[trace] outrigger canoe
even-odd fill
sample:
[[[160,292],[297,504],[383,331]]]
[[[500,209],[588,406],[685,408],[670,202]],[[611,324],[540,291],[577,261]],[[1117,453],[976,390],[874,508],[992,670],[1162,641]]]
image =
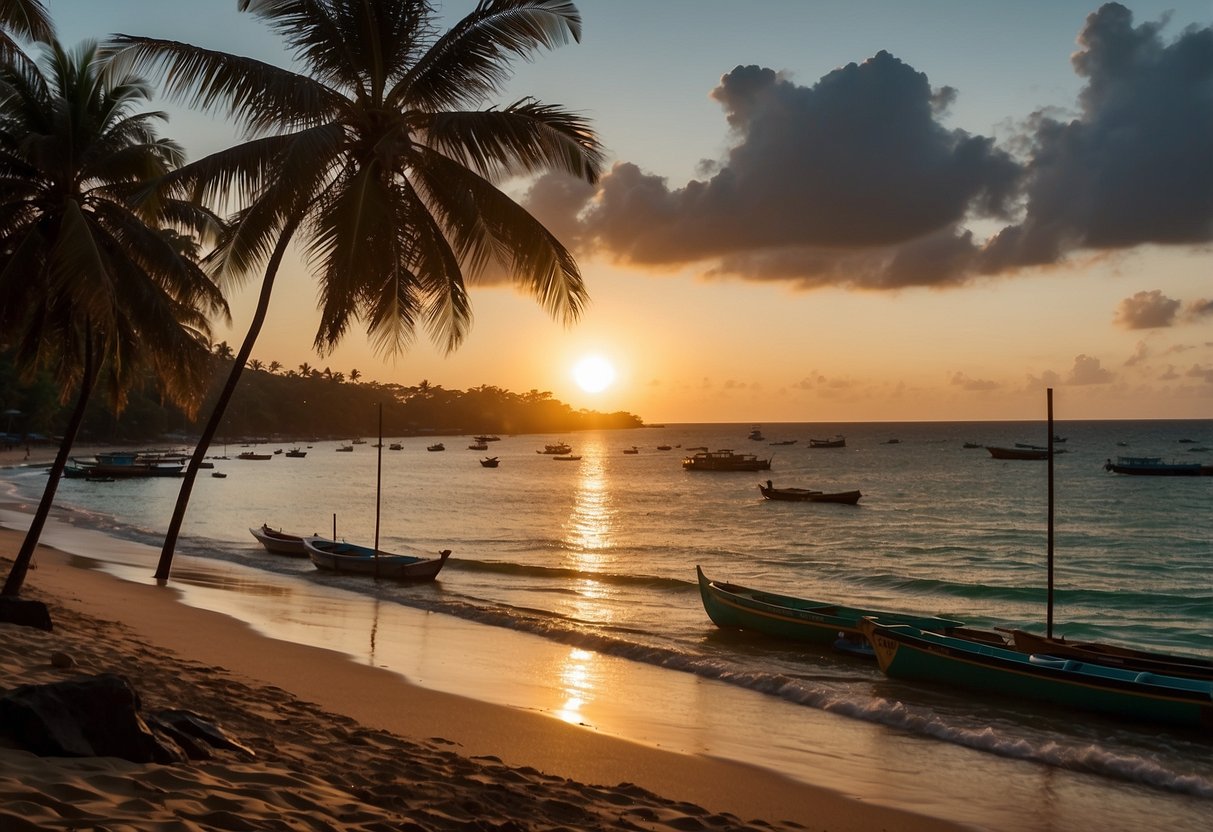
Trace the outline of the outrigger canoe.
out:
[[[372,547],[361,546],[314,536],[303,538],[303,544],[313,564],[320,570],[368,575],[405,581],[422,582],[434,580],[451,554],[450,550],[440,550],[438,557],[432,558],[382,552],[376,553]]]
[[[1213,728],[1213,681],[1165,675],[1034,653],[1026,653],[925,630],[914,626],[870,617],[860,621],[860,629],[874,649],[880,669],[890,677],[921,681],[1016,698],[1025,698],[1126,719],[1183,726]]]
[[[701,567],[696,566],[698,581],[703,605],[710,619],[719,627],[760,633],[788,639],[832,645],[841,639],[852,642],[861,640],[859,626],[862,619],[868,616],[880,616],[884,620],[903,622],[924,628],[952,632],[964,627],[964,622],[943,618],[874,610],[772,593],[707,578]]]
[[[1213,680],[1213,661],[1198,657],[1139,650],[1105,643],[1068,641],[1064,638],[1050,637],[1015,629],[1002,629],[1010,638],[1015,649],[1022,653],[1046,654],[1055,657],[1073,659],[1127,669],[1139,672],[1145,671],[1167,675]]]

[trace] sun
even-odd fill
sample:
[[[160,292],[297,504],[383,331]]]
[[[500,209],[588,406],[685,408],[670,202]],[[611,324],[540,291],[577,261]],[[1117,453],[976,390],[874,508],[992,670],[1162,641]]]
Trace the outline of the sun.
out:
[[[589,356],[580,360],[573,368],[573,375],[579,387],[584,391],[590,393],[599,393],[611,385],[615,378],[615,370],[610,362],[599,356]]]

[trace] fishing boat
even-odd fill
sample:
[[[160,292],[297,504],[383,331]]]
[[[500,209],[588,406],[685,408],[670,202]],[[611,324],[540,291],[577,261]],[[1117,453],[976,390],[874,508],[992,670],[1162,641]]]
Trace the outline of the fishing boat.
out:
[[[1207,466],[1197,463],[1187,463],[1165,462],[1160,457],[1131,457],[1119,456],[1115,463],[1109,458],[1104,465],[1105,470],[1119,474],[1147,476],[1213,476],[1213,465]]]
[[[345,445],[341,445],[336,448],[336,452],[353,452],[354,449],[352,444],[347,444]]]
[[[856,505],[862,495],[860,491],[856,490],[832,493],[795,487],[778,488],[773,486],[772,481],[768,480],[765,485],[759,484],[760,492],[765,499],[776,501],[809,502],[822,502]]]
[[[495,435],[479,435],[474,437],[474,440],[479,443],[484,443],[496,441],[500,441],[500,437]]]
[[[1126,719],[1191,727],[1213,728],[1213,681],[1141,671],[1036,653],[1024,653],[924,629],[908,623],[885,621],[876,616],[861,619],[858,629],[873,647],[880,669],[890,677],[930,682],[1017,698],[1026,698]]]
[[[845,437],[838,435],[830,439],[819,439],[809,438],[808,447],[812,449],[839,448],[845,447],[846,443]]]
[[[769,470],[771,463],[770,458],[762,459],[753,454],[734,453],[731,449],[721,449],[714,451],[701,451],[683,459],[682,465],[685,470],[692,471],[746,471]]]
[[[306,557],[307,553],[303,544],[303,537],[270,528],[267,524],[263,524],[260,528],[249,528],[250,533],[263,545],[267,552],[295,557]]]
[[[178,459],[150,456],[142,452],[111,451],[98,453],[92,458],[72,458],[71,463],[63,470],[63,476],[70,479],[127,478],[134,478],[180,476],[184,463]]]
[[[985,446],[992,458],[1002,460],[1045,460],[1049,458],[1049,452],[1047,448],[1037,448],[1029,447],[1025,448],[1017,447],[1010,448],[995,446]]]
[[[774,446],[789,446],[794,445],[799,441],[796,439],[786,440],[776,441],[770,442],[769,445]]]
[[[242,460],[263,461],[272,459],[273,454],[268,454],[258,453],[251,451],[246,451],[238,454],[236,459]]]
[[[1140,650],[1111,644],[1081,641],[1069,641],[1061,637],[1052,637],[1016,629],[1000,629],[1000,632],[1007,633],[1015,650],[1024,653],[1034,653],[1095,663],[1116,667],[1175,676],[1213,680],[1213,661],[1199,657]]]
[[[285,453],[285,456],[289,458],[303,458],[307,456],[307,452],[301,449],[297,448],[293,448]]]
[[[483,451],[488,449],[488,444],[484,442],[477,441],[472,444],[468,445],[468,449],[474,450]]]
[[[637,446],[632,446],[631,448],[623,450],[623,454],[630,455],[635,455],[639,454],[639,450]]]
[[[403,445],[400,443],[391,443],[388,448],[389,450],[394,451],[399,451],[403,450]]]
[[[565,455],[554,455],[551,459],[558,461],[578,461],[582,459],[582,455],[563,454]]]
[[[444,451],[445,447],[443,443],[439,442],[431,445],[428,445],[426,449],[427,451],[434,452]]]
[[[369,575],[403,581],[422,582],[434,580],[451,554],[450,550],[442,550],[433,558],[381,552],[373,548],[314,536],[302,538],[307,555],[317,568],[333,572]]]
[[[497,468],[499,465],[499,461],[498,457],[489,457],[480,460],[481,466],[488,468]]]
[[[366,440],[362,438],[356,438],[352,440],[352,444],[358,445],[359,444],[366,444]]]
[[[709,579],[698,564],[696,570],[702,603],[710,619],[720,628],[755,632],[788,639],[832,645],[841,637],[854,640],[862,637],[858,626],[865,617],[882,616],[882,620],[896,621],[949,633],[965,626],[963,622],[939,617],[890,612],[878,613],[868,609],[762,591],[735,584]]]
[[[752,428],[748,436],[748,438],[754,441],[766,441],[759,426],[755,425]]]
[[[564,443],[555,443],[553,444],[545,444],[544,449],[536,453],[547,455],[567,455],[571,453],[571,446]]]

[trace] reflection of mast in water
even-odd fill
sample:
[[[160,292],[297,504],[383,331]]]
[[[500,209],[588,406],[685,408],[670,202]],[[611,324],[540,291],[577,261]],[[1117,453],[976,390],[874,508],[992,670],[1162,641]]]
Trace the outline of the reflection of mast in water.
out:
[[[370,645],[369,662],[371,666],[375,666],[375,650],[377,630],[379,621],[379,617],[380,599],[375,597],[372,615],[372,624],[370,632]]]

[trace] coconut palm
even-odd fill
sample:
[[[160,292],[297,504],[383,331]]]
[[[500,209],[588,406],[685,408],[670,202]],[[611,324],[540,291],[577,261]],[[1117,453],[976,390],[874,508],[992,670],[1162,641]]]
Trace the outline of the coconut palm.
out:
[[[219,253],[226,274],[235,280],[253,265],[266,261],[258,304],[243,345],[187,469],[155,575],[165,580],[196,474],[262,326],[280,262],[297,234],[320,284],[321,322],[314,344],[322,354],[334,348],[356,318],[365,321],[372,343],[382,353],[397,354],[408,347],[420,322],[449,352],[465,338],[472,317],[467,287],[491,262],[500,265],[551,314],[568,323],[577,318],[586,298],[574,258],[545,227],[497,187],[506,177],[558,170],[593,182],[603,166],[600,146],[587,121],[565,110],[528,98],[500,108],[488,102],[509,77],[509,61],[580,38],[580,15],[569,0],[484,0],[446,33],[438,33],[433,7],[423,0],[241,0],[239,7],[265,20],[292,48],[298,71],[172,41],[116,35],[136,67],[163,69],[169,94],[208,109],[223,107],[246,125],[249,141],[191,164],[176,180],[180,186],[214,200],[236,195],[240,208]]]
[[[149,369],[162,385],[168,398],[190,411],[197,407],[208,371],[206,344],[209,315],[228,313],[220,291],[192,259],[191,239],[172,230],[202,232],[214,219],[191,204],[167,198],[134,199],[184,158],[180,146],[156,137],[154,126],[163,113],[135,111],[151,94],[145,81],[109,66],[109,57],[89,41],[70,52],[51,40],[40,64],[26,59],[0,62],[0,298],[0,326],[19,366],[30,372],[52,368],[64,401],[76,390],[76,401],[38,508],[3,589],[3,595],[18,595],[87,404],[103,372],[114,409],[122,408],[127,393]]]
[[[24,60],[23,54],[12,39],[13,35],[46,43],[53,38],[54,32],[51,20],[42,0],[0,0],[0,60],[8,61],[17,56]]]

